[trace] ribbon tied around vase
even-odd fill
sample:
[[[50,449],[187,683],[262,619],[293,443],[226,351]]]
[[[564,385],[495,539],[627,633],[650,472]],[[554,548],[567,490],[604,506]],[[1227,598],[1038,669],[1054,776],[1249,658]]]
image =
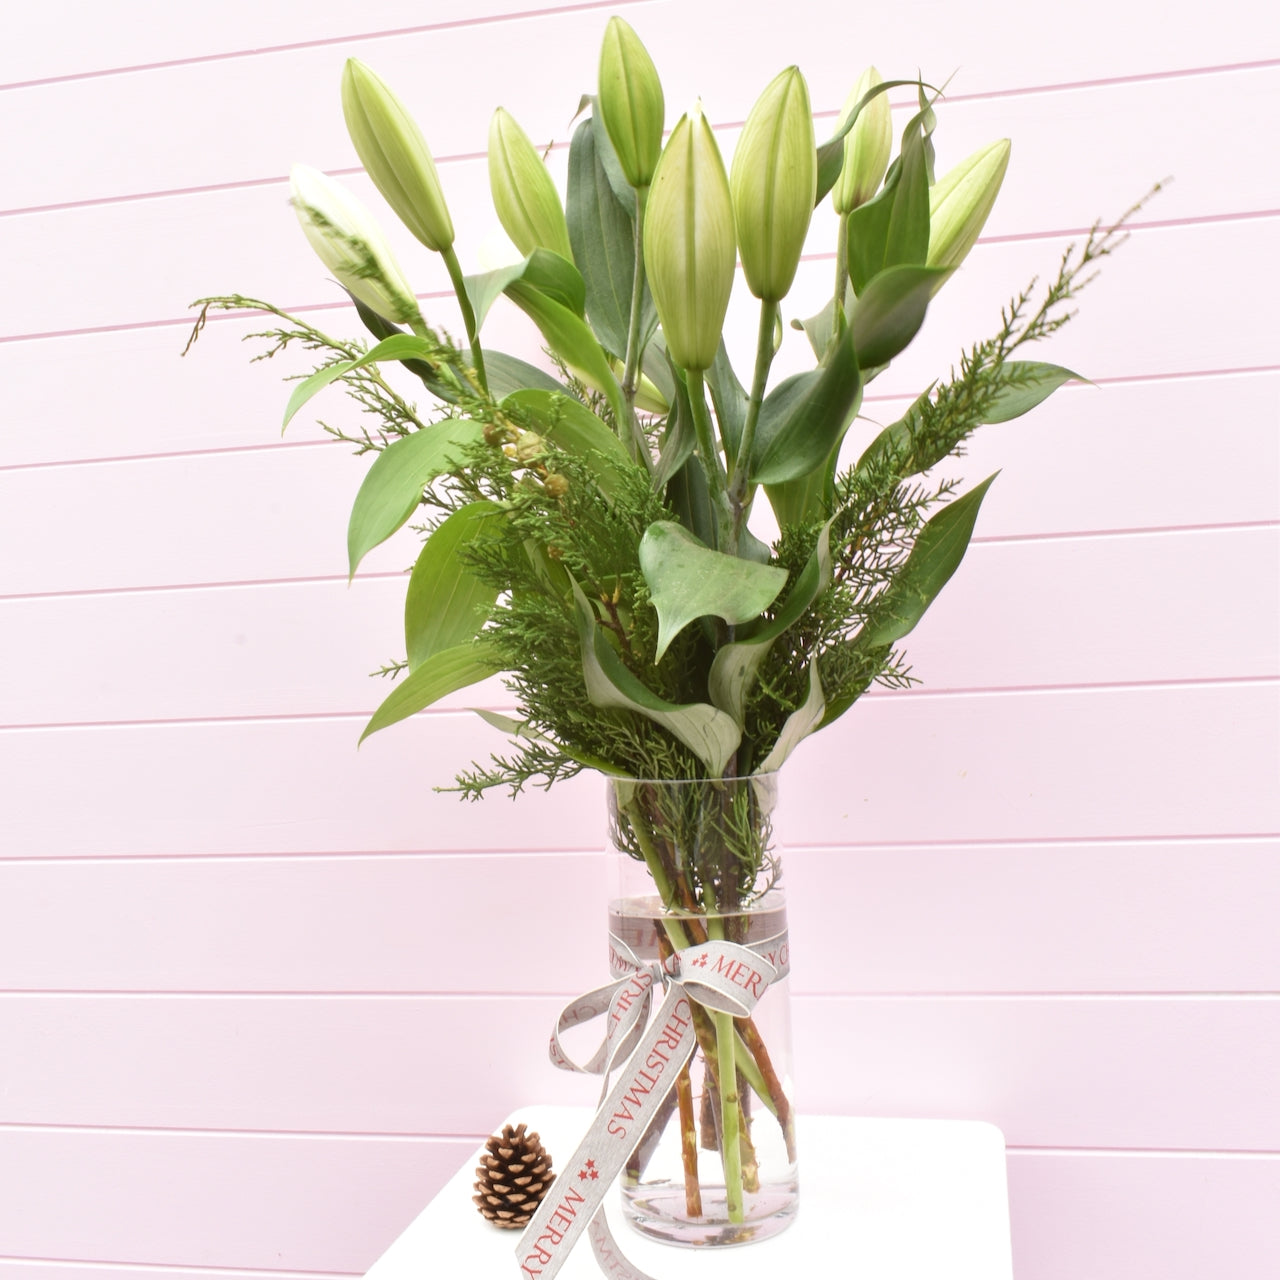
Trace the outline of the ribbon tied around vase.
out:
[[[680,950],[661,962],[641,962],[620,938],[610,934],[610,967],[614,980],[579,997],[562,1011],[550,1040],[549,1057],[561,1069],[604,1076],[600,1101],[588,1132],[557,1177],[517,1243],[516,1254],[523,1276],[531,1280],[551,1280],[585,1231],[602,1270],[623,1280],[652,1280],[625,1259],[610,1232],[602,1205],[604,1196],[654,1120],[697,1045],[692,1004],[740,1018],[748,1017],[768,986],[789,973],[786,933],[747,945],[714,939]],[[603,1042],[584,1065],[573,1061],[559,1039],[565,1031],[601,1016],[607,1017]],[[654,991],[663,988],[666,994],[651,1021]],[[622,1072],[611,1089],[608,1080],[615,1070]]]

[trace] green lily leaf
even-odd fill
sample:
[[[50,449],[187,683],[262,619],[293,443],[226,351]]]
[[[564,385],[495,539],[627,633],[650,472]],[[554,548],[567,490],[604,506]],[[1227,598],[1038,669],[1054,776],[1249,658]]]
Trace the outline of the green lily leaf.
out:
[[[818,163],[815,208],[834,187],[843,165],[845,136],[852,128],[859,114],[876,96],[893,88],[922,83],[915,80],[894,80],[880,83],[868,91],[859,101],[844,122],[831,137],[817,147]],[[928,89],[934,86],[924,85]]]
[[[701,703],[681,705],[669,702],[651,691],[626,667],[601,634],[593,607],[575,581],[573,588],[586,690],[592,705],[627,710],[641,715],[664,727],[689,748],[704,764],[710,776],[719,777],[741,741],[741,731],[733,720],[715,707]]]
[[[850,318],[854,347],[859,367],[865,371],[885,365],[909,344],[923,324],[929,303],[938,283],[950,273],[949,269],[904,264],[886,268],[875,275],[856,298]]]
[[[705,545],[711,545],[717,539],[717,519],[704,469],[696,453],[690,452],[684,463],[667,482],[665,493],[667,504],[678,517],[682,526],[690,530]]]
[[[681,469],[693,454],[696,447],[696,432],[686,385],[681,377],[677,375],[672,378],[674,394],[652,481],[655,490],[663,489]]]
[[[732,367],[722,338],[711,368],[705,375],[723,442],[729,457],[737,457],[749,398]]]
[[[570,148],[567,199],[567,219],[571,246],[585,283],[586,316],[605,348],[621,360],[626,356],[635,263],[634,217],[627,209],[635,207],[634,191],[629,206],[622,205],[615,195],[599,155],[592,120],[584,120],[575,130]],[[641,350],[657,326],[656,311],[646,288],[643,296],[640,336]]]
[[[488,608],[494,604],[498,591],[478,580],[467,568],[457,553],[493,528],[493,518],[501,515],[501,509],[491,501],[472,502],[450,515],[431,533],[416,561],[407,590],[404,614],[406,649],[411,673],[436,653],[474,639],[483,626]]]
[[[580,318],[584,313],[585,285],[576,267],[558,254],[546,249],[537,248],[523,261],[485,273],[464,278],[464,286],[475,315],[475,323],[478,331],[493,303],[504,293],[510,293],[513,286],[521,285],[540,294],[566,308]]]
[[[640,567],[650,590],[652,603],[659,616],[659,637],[654,662],[659,662],[673,638],[694,619],[710,615],[735,625],[751,621],[767,608],[786,584],[787,572],[779,567],[761,564],[707,548],[679,523],[660,520],[647,527],[639,546]]]
[[[1012,420],[1033,409],[1066,382],[1073,379],[1088,382],[1082,376],[1064,367],[1042,362],[1025,362],[1013,361],[1003,365],[1002,374],[1009,384],[999,392],[994,403],[983,416],[983,423],[992,424]]]
[[[607,498],[615,497],[620,481],[620,469],[633,466],[625,448],[606,424],[580,402],[561,391],[523,390],[508,396],[502,403],[504,408],[520,409],[537,424],[538,431],[558,447],[587,461],[595,472],[598,485]]]
[[[525,361],[502,352],[486,349],[483,352],[490,396],[499,400],[515,392],[525,389],[549,391],[565,394],[565,387],[553,376]]]
[[[874,603],[871,617],[854,639],[854,645],[863,652],[887,648],[909,633],[916,625],[959,566],[966,552],[983,498],[995,477],[995,473],[972,490],[945,507],[928,521],[917,536],[914,547],[894,579]],[[846,697],[828,705],[822,723],[827,726],[849,709],[854,699]]]
[[[765,774],[780,769],[798,744],[821,726],[826,708],[826,703],[819,675],[818,660],[815,655],[809,666],[809,690],[805,702],[788,717],[781,730],[774,746],[759,766],[758,771]]]
[[[439,399],[452,403],[456,401],[456,391],[449,383],[437,378],[434,366],[422,359],[406,359],[402,362],[406,368],[421,380],[426,388]],[[398,326],[380,316],[344,288],[353,303],[362,322],[378,341],[406,332]]]
[[[592,107],[591,123],[594,136],[595,150],[614,196],[625,210],[634,207],[635,191],[627,179],[599,112],[595,108],[595,99],[593,95],[590,100]]]
[[[461,463],[466,447],[483,439],[481,425],[470,420],[446,419],[437,424],[398,440],[382,450],[364,478],[353,505],[348,530],[349,575],[353,576],[363,557],[405,524],[419,504],[425,485]]]
[[[629,410],[606,354],[585,321],[572,310],[522,281],[511,283],[505,292],[534,321],[548,345],[569,365],[582,371],[598,386],[603,389],[619,422],[627,422]]]
[[[848,259],[851,283],[859,296],[870,279],[886,267],[904,264],[924,265],[927,257],[929,241],[929,143],[927,131],[933,113],[927,107],[912,118],[904,130],[900,155],[890,168],[883,187],[877,196],[851,213],[848,222]]]
[[[814,549],[783,604],[773,618],[748,639],[724,645],[717,651],[709,673],[708,690],[713,703],[732,717],[740,726],[743,722],[747,694],[759,668],[774,642],[788,629],[797,623],[820,593],[827,588],[833,578],[829,544],[830,520],[821,529]]]
[[[820,368],[785,379],[768,395],[761,407],[751,469],[751,481],[763,484],[775,484],[803,477],[821,466],[841,440],[857,412],[863,383],[854,353],[851,329],[845,331]]]
[[[445,696],[497,673],[501,669],[484,658],[482,648],[471,642],[438,652],[418,669],[397,683],[390,695],[381,703],[359,737],[361,743],[374,732],[414,715]]]
[[[320,391],[349,372],[381,361],[400,360],[427,355],[431,348],[426,341],[413,335],[401,333],[383,340],[357,360],[342,361],[322,368],[297,384],[288,401],[282,426],[282,433],[299,410]]]

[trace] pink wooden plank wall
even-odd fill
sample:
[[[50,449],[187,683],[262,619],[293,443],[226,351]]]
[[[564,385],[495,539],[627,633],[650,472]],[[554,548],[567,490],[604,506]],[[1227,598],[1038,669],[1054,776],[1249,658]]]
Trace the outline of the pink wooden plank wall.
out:
[[[380,551],[352,589],[344,583],[343,520],[362,468],[306,423],[280,441],[281,369],[246,364],[243,320],[218,320],[189,360],[178,361],[192,296],[236,289],[323,311],[326,326],[352,329],[284,207],[288,163],[303,158],[370,192],[341,127],[336,73],[352,53],[382,69],[428,125],[468,262],[492,232],[483,159],[488,112],[501,96],[564,172],[567,113],[590,83],[606,13],[625,10],[662,67],[672,111],[701,93],[728,149],[758,88],[785,62],[800,62],[827,122],[865,59],[894,74],[956,75],[939,134],[942,168],[995,135],[1015,138],[1007,188],[980,247],[938,301],[928,329],[866,406],[883,422],[991,322],[1005,298],[1090,224],[1173,174],[1051,353],[1098,383],[1065,391],[1031,419],[987,430],[958,471],[972,479],[1001,468],[965,567],[910,646],[922,690],[876,696],[798,755],[787,782],[801,1101],[812,1110],[986,1118],[1006,1132],[1018,1280],[1262,1280],[1280,1274],[1280,940],[1280,265],[1280,200],[1258,144],[1280,128],[1280,43],[1252,0],[1223,0],[1209,21],[1185,0],[1075,0],[1068,24],[1030,4],[901,2],[861,16],[826,0],[778,8],[758,0],[640,0],[537,6],[518,0],[225,1],[215,5],[11,5],[0,54],[0,873],[0,1280],[360,1274],[502,1115],[521,1104],[556,1000],[598,977],[603,865],[597,784],[470,808],[428,789],[499,743],[465,707],[507,703],[496,681],[354,751],[359,725],[380,694],[363,674],[394,654],[406,542]],[[437,264],[387,224],[434,317],[457,327]],[[831,271],[825,210],[801,272],[796,313],[819,298]],[[520,913],[560,942],[534,967],[501,921]],[[534,354],[538,344],[518,316],[495,314],[492,341]],[[466,1057],[443,1069],[429,1061],[425,1026],[444,1027]],[[589,1102],[589,1090],[544,1071],[545,1097]],[[739,309],[734,339],[749,348],[753,317]],[[437,960],[461,948],[475,960],[464,972]]]

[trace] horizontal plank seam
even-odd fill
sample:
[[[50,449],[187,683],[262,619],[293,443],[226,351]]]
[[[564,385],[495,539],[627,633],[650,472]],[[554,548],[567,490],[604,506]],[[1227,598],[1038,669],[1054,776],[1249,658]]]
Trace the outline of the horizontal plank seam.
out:
[[[287,862],[292,868],[302,861],[353,861],[462,858],[599,858],[599,848],[594,844],[577,848],[484,848],[461,850],[375,850],[213,853],[87,854],[33,856],[0,855],[0,867],[23,866],[50,868],[66,864],[99,863],[115,865],[158,863]],[[1108,837],[1012,837],[983,840],[950,840],[852,843],[788,842],[788,854],[891,851],[897,854],[944,849],[959,853],[1013,847],[1031,849],[1147,848],[1204,845],[1268,845],[1280,839],[1280,831],[1273,833],[1249,834],[1120,836]]]
[[[71,329],[0,335],[0,344],[4,344],[175,326],[192,327],[193,321],[190,316],[82,327]],[[984,238],[978,241],[979,245],[1021,240],[1058,239],[1088,235],[1089,227],[1026,233],[1004,237],[997,241]],[[1280,211],[1248,211],[1237,214],[1211,215],[1202,220],[1189,219],[1177,225],[1185,226],[1218,223],[1225,220],[1233,222],[1270,220],[1280,216]],[[349,307],[351,303],[345,301],[284,305],[281,310],[300,315],[332,311]],[[414,293],[415,299],[427,303],[439,299],[453,299],[452,290],[439,289]],[[1127,230],[1134,235],[1141,235],[1147,231],[1167,229],[1168,224],[1146,224],[1135,222],[1128,225]],[[239,320],[256,313],[247,312],[242,315],[232,312],[209,317],[209,324]],[[834,252],[805,255],[802,260],[810,262],[834,261]]]
[[[1049,684],[1026,686],[1004,686],[933,688],[919,687],[903,690],[873,690],[862,696],[873,701],[889,700],[916,701],[931,699],[1029,697],[1070,693],[1100,693],[1240,687],[1280,687],[1280,673],[1245,676]],[[11,733],[238,725],[357,721],[366,720],[373,711],[339,711],[245,714],[240,715],[55,722],[37,722],[0,725],[0,734]],[[416,714],[430,719],[471,714],[472,707],[431,707]],[[479,703],[481,709],[503,711],[512,709],[509,703]]]
[[[253,1138],[342,1142],[459,1143],[480,1144],[486,1137],[482,1134],[428,1134],[339,1131],[194,1128],[170,1128],[158,1126],[28,1125],[0,1124],[0,1137],[6,1132],[100,1134],[158,1137]],[[1016,1145],[1006,1144],[1006,1153],[1030,1155],[1099,1155],[1139,1157],[1277,1159],[1280,1152],[1269,1148],[1256,1149],[1127,1147],[1088,1147]]]
[[[948,103],[976,102],[1142,84],[1157,80],[1251,72],[1280,66],[1280,59],[1207,68],[1151,73],[1105,79],[1026,86],[967,94],[948,95]],[[289,182],[285,174],[97,197],[0,209],[0,218],[23,216],[110,205],[137,200],[151,200],[253,188]],[[486,160],[485,152],[456,152],[433,157],[439,169]],[[0,92],[63,82],[61,78],[0,85]],[[154,67],[141,66],[65,78],[69,80],[150,70]],[[745,120],[721,121],[712,126],[716,133],[731,133],[743,127]],[[534,14],[507,15],[515,19],[608,6],[592,4]],[[332,177],[353,176],[364,172],[359,165],[325,170]],[[545,141],[545,151],[564,151],[569,147],[566,141]],[[837,119],[841,111],[836,109],[815,112],[815,120]],[[915,101],[894,101],[892,108],[904,112],[917,109]],[[215,61],[234,56],[225,54],[198,58],[191,61]],[[156,69],[186,64],[180,62],[153,64]],[[629,3],[645,3],[649,0],[623,0]],[[444,26],[473,25],[465,21]],[[273,52],[267,49],[251,51],[256,54]],[[342,43],[341,39],[321,43]]]
[[[855,841],[809,842],[795,847],[817,853],[834,852],[853,854],[890,850],[898,852],[998,850],[1009,848],[1045,849],[1049,848],[1154,847],[1215,844],[1262,845],[1280,840],[1280,831],[1165,833],[1047,837],[1035,833],[1006,837],[889,841]],[[593,842],[574,848],[557,847],[485,848],[434,850],[350,850],[289,852],[261,851],[207,853],[91,853],[0,856],[0,867],[14,865],[47,867],[85,863],[111,864],[212,862],[316,859],[453,858],[599,856],[599,844]]]
[[[78,599],[105,596],[143,595],[234,590],[326,584],[348,584],[347,574],[299,575],[271,578],[69,589],[35,592],[0,593],[0,604],[42,600]],[[1139,526],[1098,530],[1055,531],[976,536],[970,540],[972,545],[1063,542],[1099,539],[1118,539],[1257,531],[1280,530],[1280,519],[1156,526]],[[406,579],[407,571],[360,571],[355,579],[360,582]]]
[[[319,448],[336,449],[348,443],[330,436],[318,439],[293,440],[281,439],[247,445],[231,445],[192,449],[172,449],[147,453],[110,455],[4,464],[0,462],[0,473],[99,465],[118,464],[228,455],[236,455]],[[1071,382],[1059,389],[1067,393],[1084,392],[1115,385],[1169,383],[1216,378],[1233,379],[1272,375],[1280,371],[1280,365],[1206,370],[1184,370],[1149,374],[1115,375],[1090,380],[1092,385],[1081,382]],[[895,403],[906,407],[912,403],[913,397],[903,393],[885,393],[863,397],[862,405]],[[863,413],[858,420],[876,425],[875,421]]]
[[[347,1002],[374,1001],[392,1003],[433,1001],[465,1003],[471,1001],[569,1001],[580,993],[569,991],[513,990],[265,990],[243,989],[226,990],[84,989],[60,988],[0,988],[0,1002],[37,1000],[180,1001],[336,1001]],[[790,994],[798,1001],[936,1002],[1053,1004],[1072,1002],[1084,1004],[1121,1002],[1150,1004],[1231,1003],[1280,1003],[1280,989],[1215,991],[1195,990],[1119,990],[1083,991],[1031,990],[1011,991],[941,988],[922,990],[863,990],[833,991],[798,988]]]
[[[259,57],[337,45],[361,43],[459,28],[496,25],[539,18],[574,14],[578,12],[648,3],[650,0],[589,0],[585,3],[536,8],[525,11],[509,12],[368,32],[353,33],[260,47],[99,69],[15,82],[0,85],[0,93],[37,87],[247,58]],[[1253,64],[1239,64],[1248,70]]]
[[[0,1254],[0,1267],[9,1264],[55,1268],[81,1268],[105,1270],[135,1270],[160,1274],[173,1273],[196,1276],[211,1275],[230,1277],[289,1277],[293,1280],[344,1280],[362,1274],[349,1272],[257,1268],[249,1269],[174,1263],[147,1263],[118,1260],[89,1259]]]

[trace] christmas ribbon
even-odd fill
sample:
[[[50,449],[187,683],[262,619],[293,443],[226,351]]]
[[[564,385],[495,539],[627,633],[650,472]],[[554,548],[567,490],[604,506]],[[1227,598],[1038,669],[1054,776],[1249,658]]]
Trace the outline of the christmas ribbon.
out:
[[[610,936],[610,964],[615,980],[580,997],[562,1011],[550,1040],[550,1060],[562,1069],[604,1075],[600,1104],[588,1132],[554,1182],[517,1243],[516,1257],[526,1280],[551,1280],[586,1231],[603,1272],[627,1280],[651,1280],[624,1258],[608,1228],[601,1204],[607,1191],[643,1137],[697,1045],[691,1002],[736,1017],[747,1017],[769,985],[789,972],[785,933],[749,946],[715,939],[684,949],[663,962],[641,963],[619,937]],[[607,1017],[604,1040],[585,1066],[572,1061],[560,1041],[562,1032],[600,1016]],[[649,1018],[655,986],[667,991],[651,1024]],[[618,1068],[622,1073],[611,1089],[608,1077]]]

